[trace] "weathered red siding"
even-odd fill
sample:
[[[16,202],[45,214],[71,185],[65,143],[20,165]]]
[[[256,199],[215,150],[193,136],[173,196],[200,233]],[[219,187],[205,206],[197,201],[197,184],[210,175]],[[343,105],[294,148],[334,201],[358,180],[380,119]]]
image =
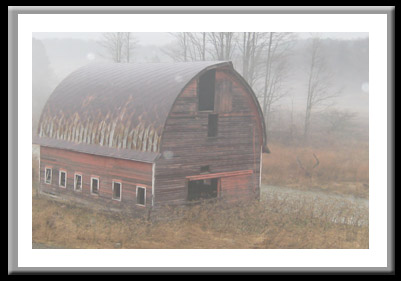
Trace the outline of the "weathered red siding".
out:
[[[155,204],[185,203],[187,199],[187,177],[200,174],[201,166],[210,165],[210,173],[252,170],[252,174],[221,179],[221,195],[239,199],[246,198],[259,198],[260,155],[263,138],[261,121],[254,101],[251,94],[229,69],[216,69],[216,86],[214,111],[198,111],[197,81],[195,80],[190,83],[176,101],[166,123],[161,140],[161,157],[156,161],[155,178]],[[208,113],[218,113],[218,137],[207,137]]]
[[[146,187],[146,206],[151,206],[152,202],[152,164],[100,156],[70,151],[45,147],[42,146],[40,150],[40,181],[42,191],[58,194],[63,194],[98,201],[102,201],[103,204],[114,206],[124,205],[131,207],[136,207],[136,186]],[[121,201],[112,200],[112,181],[114,180],[122,183],[122,192]],[[90,184],[91,177],[95,177],[99,178],[99,195],[90,194]],[[78,173],[82,175],[82,191],[74,191],[74,173]],[[59,170],[67,171],[67,184],[66,188],[59,187]],[[46,184],[44,179],[46,167],[52,168],[52,179],[51,184]]]
[[[226,201],[236,201],[240,199],[243,200],[248,200],[254,198],[257,191],[256,188],[258,185],[254,182],[256,177],[249,175],[241,175],[229,177],[225,177],[221,178],[221,182],[220,189],[221,193],[220,196],[225,198]]]

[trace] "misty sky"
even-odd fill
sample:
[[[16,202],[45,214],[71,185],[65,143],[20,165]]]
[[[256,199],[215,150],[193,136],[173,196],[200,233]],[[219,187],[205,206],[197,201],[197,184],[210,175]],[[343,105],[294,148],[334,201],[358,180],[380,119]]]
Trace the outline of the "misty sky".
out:
[[[336,88],[341,88],[341,98],[336,99],[336,105],[344,110],[357,111],[364,117],[368,115],[369,85],[368,71],[369,65],[368,57],[369,51],[368,32],[326,32],[322,33],[296,32],[297,39],[288,55],[286,80],[282,82],[282,87],[287,92],[286,96],[276,104],[277,109],[288,110],[292,105],[296,108],[303,108],[305,101],[305,78],[308,60],[306,60],[306,46],[303,40],[317,35],[323,39],[331,38],[337,41],[327,40],[324,46],[325,59],[329,66],[332,73],[332,85]],[[58,83],[73,71],[80,67],[89,63],[109,61],[102,48],[96,41],[102,41],[102,32],[41,32],[32,34],[33,38],[40,40],[35,42],[33,55],[39,65],[46,67],[47,63],[52,75],[50,80],[47,76],[43,81],[49,89],[43,91],[47,97]],[[174,60],[164,52],[177,44],[174,36],[167,32],[133,32],[134,36],[139,41],[132,55],[132,62],[170,62]],[[233,57],[233,62],[239,72],[241,70],[241,60]],[[261,92],[260,83],[253,86],[255,91]],[[358,42],[353,39],[366,39]]]
[[[98,40],[101,36],[100,32],[33,32],[33,37],[37,39],[46,39],[55,38],[60,39],[71,38],[89,40]],[[139,40],[141,45],[164,45],[169,43],[174,39],[169,33],[163,32],[134,32],[135,37]],[[320,34],[322,38],[343,39],[347,40],[348,39],[367,38],[370,34],[367,32],[326,32]],[[297,33],[300,38],[307,38],[311,36],[309,32]]]

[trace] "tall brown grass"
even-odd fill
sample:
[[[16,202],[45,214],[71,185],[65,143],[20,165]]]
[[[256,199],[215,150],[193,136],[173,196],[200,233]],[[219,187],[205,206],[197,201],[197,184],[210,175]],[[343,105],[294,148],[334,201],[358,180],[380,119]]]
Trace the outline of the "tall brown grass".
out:
[[[271,154],[264,154],[263,158],[262,183],[270,185],[286,186],[300,188],[318,188],[344,194],[350,194],[366,198],[368,198],[369,176],[369,148],[367,142],[349,142],[345,145],[334,145],[319,147],[302,145],[298,146],[294,145],[289,146],[277,143],[269,143]],[[314,168],[313,167],[317,162],[313,155],[315,154],[320,163]]]
[[[162,209],[163,216],[170,219],[159,219],[156,212],[153,219],[135,218],[125,213],[105,213],[74,204],[55,201],[42,196],[33,198],[33,242],[66,248],[117,248],[146,249],[194,249],[201,248],[206,249],[279,248],[284,249],[325,248],[368,248],[367,209],[357,212],[351,204],[340,205],[321,204],[318,200],[305,197],[301,200],[292,200],[271,194],[258,201],[228,205],[221,202],[208,203],[187,207]]]

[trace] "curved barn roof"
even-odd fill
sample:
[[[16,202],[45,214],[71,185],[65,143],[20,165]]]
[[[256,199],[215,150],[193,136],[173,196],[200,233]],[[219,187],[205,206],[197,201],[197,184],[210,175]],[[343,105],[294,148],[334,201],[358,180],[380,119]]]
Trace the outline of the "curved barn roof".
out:
[[[46,146],[68,149],[95,154],[106,155],[152,162],[157,157],[162,131],[169,113],[177,97],[189,82],[200,73],[208,69],[220,67],[226,67],[233,68],[231,62],[204,62],[176,63],[143,63],[127,64],[117,63],[101,63],[91,64],[80,68],[69,75],[58,85],[48,100],[43,111],[39,122],[37,143]]]

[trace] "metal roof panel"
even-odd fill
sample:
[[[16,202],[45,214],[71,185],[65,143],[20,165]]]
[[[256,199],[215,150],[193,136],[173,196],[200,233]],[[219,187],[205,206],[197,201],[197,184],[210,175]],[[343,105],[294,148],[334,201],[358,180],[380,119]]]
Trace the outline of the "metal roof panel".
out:
[[[227,66],[232,68],[231,62],[202,61],[198,62],[163,63],[94,63],[80,68],[69,75],[58,85],[48,100],[42,112],[38,128],[38,134],[39,138],[53,139],[41,142],[46,144],[68,149],[73,147],[94,152],[105,148],[118,150],[158,153],[163,128],[168,115],[175,100],[188,83],[201,72],[207,69]],[[116,150],[115,155],[121,155]],[[96,149],[91,146],[96,145]]]

